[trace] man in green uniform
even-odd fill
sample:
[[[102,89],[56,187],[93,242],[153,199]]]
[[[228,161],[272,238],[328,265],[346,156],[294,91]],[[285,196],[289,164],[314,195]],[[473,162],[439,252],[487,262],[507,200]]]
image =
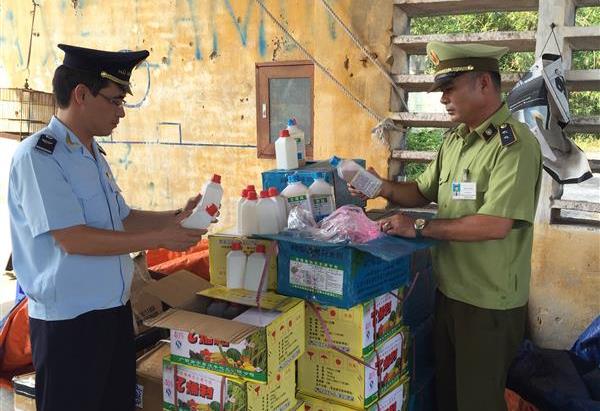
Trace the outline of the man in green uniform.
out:
[[[454,45],[431,41],[427,47],[428,55],[436,67],[434,84],[430,91],[442,90],[441,100],[453,122],[460,124],[447,131],[437,157],[415,182],[399,183],[384,181],[380,195],[403,207],[418,207],[435,201],[438,205],[437,217],[429,221],[399,214],[381,221],[381,229],[389,234],[407,237],[426,237],[440,240],[433,252],[434,269],[439,285],[435,316],[434,342],[436,357],[436,384],[439,410],[482,411],[507,410],[503,395],[508,368],[524,336],[527,314],[534,218],[541,177],[541,154],[537,140],[527,127],[513,118],[501,96],[498,60],[508,49],[472,44]]]

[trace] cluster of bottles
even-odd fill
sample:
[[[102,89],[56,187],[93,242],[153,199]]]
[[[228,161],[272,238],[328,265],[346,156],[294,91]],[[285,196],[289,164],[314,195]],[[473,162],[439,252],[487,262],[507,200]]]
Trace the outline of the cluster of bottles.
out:
[[[222,201],[223,193],[223,189],[221,185],[221,176],[217,174],[214,174],[210,181],[204,184],[201,191],[202,197],[198,204],[194,209],[191,215],[182,221],[181,225],[186,228],[206,229],[214,220]]]
[[[316,221],[319,221],[335,211],[336,207],[335,202],[335,194],[334,187],[324,180],[326,175],[324,172],[317,172],[312,174],[313,182],[309,187],[303,184],[299,175],[295,174],[288,176],[288,184],[281,194],[285,198],[286,210],[288,214],[294,207],[301,207],[312,213]]]
[[[284,229],[287,225],[287,216],[284,199],[280,196],[276,188],[272,187],[267,190],[262,190],[258,196],[254,185],[248,185],[246,189],[242,190],[241,197],[238,202],[237,213],[237,232],[241,235],[264,234],[275,234]]]
[[[287,128],[281,130],[278,138],[275,143],[275,149],[277,168],[286,170],[295,169],[306,164],[306,149],[304,133],[300,127],[299,127],[295,118],[290,118],[288,122]]]
[[[266,264],[265,246],[260,244],[256,246],[255,251],[248,256],[243,252],[241,242],[235,241],[231,243],[231,251],[227,254],[226,261],[226,284],[227,288],[244,289],[257,292],[260,288],[262,292],[267,291],[267,278],[264,278],[262,288],[260,285],[261,278]]]

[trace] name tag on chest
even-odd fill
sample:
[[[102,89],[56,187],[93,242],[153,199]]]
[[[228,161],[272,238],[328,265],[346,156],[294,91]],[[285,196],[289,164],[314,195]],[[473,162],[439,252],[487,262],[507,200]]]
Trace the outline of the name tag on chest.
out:
[[[452,183],[452,200],[476,200],[476,193],[477,189],[476,186],[476,182],[456,182],[456,181]]]

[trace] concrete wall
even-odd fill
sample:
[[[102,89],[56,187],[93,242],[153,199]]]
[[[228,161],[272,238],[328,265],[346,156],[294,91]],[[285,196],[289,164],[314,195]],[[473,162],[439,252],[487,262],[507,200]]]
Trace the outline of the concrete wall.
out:
[[[41,6],[36,15],[29,73],[30,87],[51,92],[52,71],[62,62],[62,53],[55,45],[60,42],[95,48],[114,50],[147,48],[151,53],[147,63],[134,72],[134,98],[127,99],[140,105],[129,110],[112,137],[113,142],[103,144],[116,177],[129,203],[134,207],[152,209],[178,208],[214,173],[222,174],[225,196],[219,229],[235,224],[234,205],[245,184],[260,184],[260,171],[274,168],[274,161],[256,159],[255,62],[305,59],[304,55],[283,34],[253,0],[130,0],[38,0]],[[291,31],[303,45],[358,97],[382,115],[387,113],[389,101],[389,85],[329,15],[319,0],[266,0],[265,4]],[[376,122],[346,96],[315,67],[315,159],[324,159],[334,154],[364,158],[379,171],[386,175],[388,151],[371,139],[370,131]],[[28,74],[26,69],[32,5],[26,0],[0,0],[0,87],[22,87]],[[340,16],[382,61],[388,55],[392,8],[390,0],[328,0]],[[157,126],[161,122],[179,123],[184,144],[180,145],[178,125]]]

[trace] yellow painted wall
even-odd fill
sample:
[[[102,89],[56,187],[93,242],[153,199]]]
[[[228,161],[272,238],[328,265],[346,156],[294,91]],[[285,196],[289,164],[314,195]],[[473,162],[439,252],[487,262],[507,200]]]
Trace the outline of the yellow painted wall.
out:
[[[542,223],[535,224],[532,266],[532,274],[529,308],[530,330],[535,342],[543,347],[569,349],[577,338],[600,313],[600,233],[599,229],[562,225],[550,225]]]
[[[128,103],[142,102],[140,108],[131,108],[113,135],[113,143],[103,143],[115,175],[130,205],[139,208],[160,210],[180,207],[214,173],[222,174],[225,196],[219,229],[235,224],[234,205],[245,184],[260,184],[260,172],[274,167],[274,161],[256,158],[255,63],[260,62],[306,59],[303,55],[271,21],[254,0],[37,0],[41,4],[36,16],[28,82],[33,89],[51,91],[51,78],[63,55],[56,45],[60,42],[88,47],[115,50],[147,48],[151,52],[147,63],[134,72],[134,96]],[[332,20],[319,0],[265,0],[265,4],[291,31],[306,48],[358,97],[383,116],[388,110],[389,86],[384,78],[351,42],[343,29]],[[329,158],[332,154],[364,158],[379,171],[386,174],[389,151],[372,140],[369,132],[376,122],[349,99],[315,67],[315,159]],[[26,68],[32,5],[26,0],[0,0],[0,87],[22,87],[28,74]],[[381,60],[387,56],[390,42],[392,2],[388,0],[328,0],[340,16]],[[196,145],[158,144],[178,141],[178,126],[162,126],[158,132],[158,122],[180,123],[182,142]],[[242,145],[248,148],[225,147],[214,145]]]

